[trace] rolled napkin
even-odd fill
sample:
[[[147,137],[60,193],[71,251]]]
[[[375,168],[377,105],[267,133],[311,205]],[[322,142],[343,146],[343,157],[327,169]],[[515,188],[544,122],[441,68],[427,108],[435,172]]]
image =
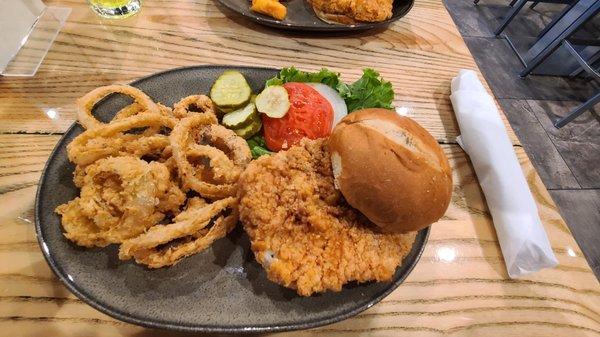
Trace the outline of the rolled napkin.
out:
[[[537,207],[520,166],[505,128],[493,99],[485,90],[474,71],[462,69],[451,82],[451,100],[460,128],[459,144],[469,155],[490,210],[509,276],[513,278],[537,271],[543,268],[554,267],[558,262],[553,252],[538,214]]]

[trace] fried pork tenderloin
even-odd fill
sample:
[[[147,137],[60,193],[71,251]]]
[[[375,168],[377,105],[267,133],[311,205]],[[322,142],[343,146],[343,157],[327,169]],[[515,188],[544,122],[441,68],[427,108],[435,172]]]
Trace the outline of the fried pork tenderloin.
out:
[[[241,177],[238,190],[240,219],[251,240],[251,247],[257,260],[265,269],[269,279],[286,287],[294,289],[302,296],[328,291],[340,291],[343,285],[349,282],[386,281],[391,280],[397,267],[410,250],[415,239],[416,232],[391,234],[383,232],[358,211],[348,205],[339,191],[335,189],[329,151],[326,139],[314,140],[305,139],[298,145],[274,155],[262,157],[250,164]]]

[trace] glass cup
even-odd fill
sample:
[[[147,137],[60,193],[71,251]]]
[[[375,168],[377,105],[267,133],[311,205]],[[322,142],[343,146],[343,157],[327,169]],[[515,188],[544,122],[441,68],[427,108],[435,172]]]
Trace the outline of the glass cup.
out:
[[[141,6],[141,0],[87,0],[91,7],[94,12],[100,16],[107,18],[124,18],[129,17],[135,14],[140,10]]]

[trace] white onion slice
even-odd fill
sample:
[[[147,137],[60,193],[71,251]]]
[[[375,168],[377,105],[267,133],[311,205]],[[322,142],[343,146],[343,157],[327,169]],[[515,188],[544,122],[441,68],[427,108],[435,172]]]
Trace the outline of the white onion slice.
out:
[[[329,86],[322,83],[305,83],[312,87],[322,95],[331,105],[333,109],[334,113],[333,123],[332,126],[334,127],[338,124],[340,120],[348,114],[347,106],[346,106],[345,102],[338,92]]]

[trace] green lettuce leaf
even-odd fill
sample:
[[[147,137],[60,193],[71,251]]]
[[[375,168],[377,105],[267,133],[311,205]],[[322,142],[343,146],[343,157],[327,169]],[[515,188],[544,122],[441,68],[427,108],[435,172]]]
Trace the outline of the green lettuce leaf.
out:
[[[361,78],[352,84],[348,85],[343,84],[338,86],[337,90],[345,101],[349,112],[355,111],[360,109],[369,108],[380,108],[393,109],[392,103],[394,98],[394,92],[391,83],[382,79],[375,70],[367,68],[363,70],[363,74]]]
[[[323,83],[337,90],[337,86],[341,83],[340,78],[340,74],[331,71],[325,68],[322,69],[318,72],[314,73],[301,71],[292,66],[288,68],[283,68],[277,76],[266,81],[266,86],[279,85],[289,82],[300,82]]]
[[[251,152],[253,159],[256,159],[263,155],[269,155],[273,153],[266,148],[266,142],[262,134],[258,133],[252,137],[247,140],[248,145],[251,151]]]
[[[338,91],[348,107],[348,112],[366,108],[380,108],[393,109],[392,103],[394,98],[394,92],[391,83],[380,77],[378,72],[372,69],[364,69],[362,77],[355,82],[349,85],[344,83],[340,80],[340,74],[324,68],[317,72],[307,72],[299,70],[293,67],[283,68],[277,76],[266,81],[266,86],[277,85],[281,85],[288,82],[300,82],[323,83]]]

